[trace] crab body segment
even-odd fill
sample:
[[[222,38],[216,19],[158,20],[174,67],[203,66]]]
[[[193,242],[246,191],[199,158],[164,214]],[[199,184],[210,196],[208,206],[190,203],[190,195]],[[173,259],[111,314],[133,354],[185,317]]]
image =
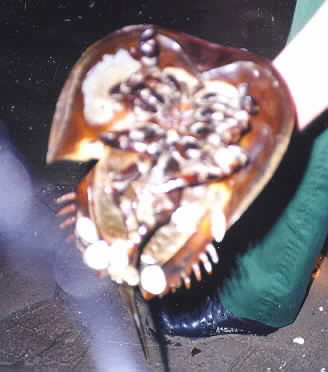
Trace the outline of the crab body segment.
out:
[[[97,42],[84,53],[71,72],[58,101],[49,142],[48,163],[60,159],[82,161],[97,160],[96,164],[77,188],[74,211],[76,215],[75,230],[76,241],[87,265],[117,282],[139,287],[145,298],[166,294],[184,284],[189,289],[192,277],[201,280],[203,268],[209,274],[219,258],[212,241],[220,242],[231,225],[236,222],[264,187],[276,169],[288,145],[295,119],[295,111],[286,85],[270,62],[251,53],[210,43],[185,34],[146,25],[125,27]]]

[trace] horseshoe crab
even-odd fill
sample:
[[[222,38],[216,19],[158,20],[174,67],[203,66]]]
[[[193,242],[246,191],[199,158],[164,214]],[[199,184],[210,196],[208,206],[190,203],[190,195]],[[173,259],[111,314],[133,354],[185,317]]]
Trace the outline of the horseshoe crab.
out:
[[[184,285],[189,289],[193,278],[201,281],[204,270],[210,274],[219,257],[212,241],[220,242],[229,228],[238,220],[264,187],[281,161],[293,131],[295,115],[292,99],[282,78],[269,61],[251,53],[210,43],[192,36],[149,25],[127,26],[107,36],[87,49],[73,68],[60,95],[53,120],[47,157],[48,164],[58,160],[86,161],[96,160],[95,164],[73,193],[62,196],[58,202],[73,201],[59,212],[68,216],[63,226],[73,223],[77,247],[81,250],[85,264],[127,288],[139,288],[145,299],[163,295]]]

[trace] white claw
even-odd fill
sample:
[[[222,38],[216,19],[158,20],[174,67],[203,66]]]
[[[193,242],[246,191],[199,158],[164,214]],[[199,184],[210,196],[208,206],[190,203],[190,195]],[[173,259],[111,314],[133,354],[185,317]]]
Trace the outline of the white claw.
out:
[[[212,265],[208,258],[209,257],[205,254],[207,253],[201,253],[199,257],[202,262],[207,273],[212,273]]]
[[[192,266],[192,269],[194,273],[197,280],[198,281],[200,281],[202,277],[200,268],[198,263],[194,263]]]
[[[211,225],[212,235],[215,241],[220,242],[222,241],[225,235],[227,227],[227,223],[226,218],[224,214],[220,208],[219,207],[217,208],[213,208],[212,212],[211,221]]]
[[[148,265],[143,268],[141,272],[140,280],[142,288],[146,291],[150,293],[155,295],[159,295],[163,292],[164,292],[167,286],[167,283],[164,271],[163,270],[159,265]]]
[[[86,264],[86,265],[95,270],[104,270],[109,265],[111,257],[110,247],[108,245],[105,241],[99,240],[88,246],[84,252],[83,257],[83,259]]]
[[[128,250],[132,247],[132,242],[121,239],[117,239],[111,244],[110,249],[111,254],[110,258],[110,262],[107,269],[109,274],[113,280],[120,283],[124,280],[124,275],[127,268],[128,268],[129,262]]]
[[[189,289],[191,286],[191,279],[184,273],[181,274],[181,275],[184,282],[186,288]]]
[[[219,257],[217,252],[215,248],[212,243],[209,243],[206,248],[207,251],[210,256],[210,257],[214,264],[217,264],[219,261]]]
[[[79,237],[84,241],[88,243],[93,243],[99,240],[97,229],[93,221],[89,218],[84,216],[79,216],[76,222],[75,229],[75,234]]]

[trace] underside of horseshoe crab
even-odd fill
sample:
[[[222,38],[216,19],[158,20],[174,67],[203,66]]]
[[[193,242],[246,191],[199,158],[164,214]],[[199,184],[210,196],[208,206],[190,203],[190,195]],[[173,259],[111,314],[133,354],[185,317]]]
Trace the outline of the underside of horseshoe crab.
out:
[[[185,34],[162,29],[155,26],[142,25],[126,27],[104,38],[87,49],[72,70],[59,98],[49,140],[48,163],[60,159],[78,161],[98,161],[78,187],[75,194],[63,196],[60,201],[72,199],[76,209],[70,206],[64,208],[60,214],[74,212],[76,242],[87,265],[117,282],[139,287],[145,299],[163,295],[183,285],[190,288],[192,276],[201,281],[203,269],[210,274],[219,257],[212,241],[220,242],[229,228],[236,222],[261,191],[276,169],[288,145],[295,121],[295,111],[286,85],[269,61],[247,52],[210,43]]]

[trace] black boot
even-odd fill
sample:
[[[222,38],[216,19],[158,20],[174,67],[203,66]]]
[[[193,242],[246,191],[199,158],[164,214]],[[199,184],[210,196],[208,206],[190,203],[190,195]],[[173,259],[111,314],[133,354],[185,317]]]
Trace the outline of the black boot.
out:
[[[266,335],[276,330],[276,328],[271,327],[256,321],[240,318],[235,315],[224,308],[217,295],[213,296],[208,296],[200,304],[193,308],[190,312],[172,308],[164,301],[160,302],[156,307],[157,317],[162,333],[173,336],[198,337],[206,337],[223,334],[245,334]]]

